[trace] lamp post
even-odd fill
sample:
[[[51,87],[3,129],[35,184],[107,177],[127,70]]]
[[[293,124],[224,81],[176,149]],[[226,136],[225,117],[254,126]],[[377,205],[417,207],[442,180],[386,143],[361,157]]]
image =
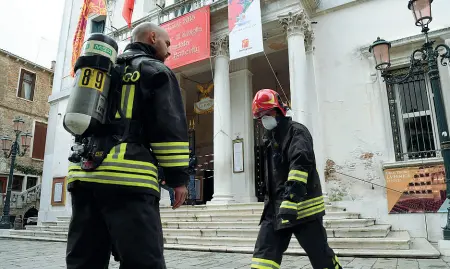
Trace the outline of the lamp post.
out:
[[[448,63],[444,60],[450,60],[450,47],[444,44],[433,47],[435,41],[430,41],[428,35],[429,29],[428,25],[432,21],[431,10],[431,4],[434,0],[410,0],[407,7],[412,11],[415,21],[416,26],[420,26],[425,37],[425,42],[421,48],[415,50],[411,56],[409,72],[405,76],[398,78],[391,77],[388,70],[391,65],[390,58],[390,53],[391,43],[379,38],[374,42],[370,48],[370,52],[373,53],[376,63],[376,69],[380,71],[382,76],[387,83],[392,84],[400,83],[404,82],[412,76],[415,71],[422,69],[424,64],[428,64],[428,74],[434,98],[435,111],[439,134],[441,151],[444,160],[444,164],[446,173],[447,199],[450,199],[450,139],[445,107],[442,92],[438,67],[438,61],[439,57],[442,65],[447,67]],[[450,206],[448,209],[447,223],[443,230],[444,240],[450,240]]]
[[[11,229],[10,214],[10,210],[11,194],[13,181],[13,177],[16,155],[24,156],[26,152],[30,145],[32,135],[28,132],[24,132],[24,120],[19,117],[13,120],[13,126],[15,134],[15,138],[14,141],[7,136],[1,138],[2,149],[4,153],[5,158],[11,158],[10,171],[7,186],[6,198],[4,203],[3,214],[0,223],[0,229]],[[21,144],[24,151],[20,151],[20,147],[18,141],[21,136]]]

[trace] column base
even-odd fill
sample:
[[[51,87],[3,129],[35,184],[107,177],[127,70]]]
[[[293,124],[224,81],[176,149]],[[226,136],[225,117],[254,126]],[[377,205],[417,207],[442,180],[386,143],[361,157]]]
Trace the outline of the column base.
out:
[[[210,205],[222,205],[233,204],[238,203],[234,200],[233,195],[214,195],[211,201],[209,201],[205,204]]]
[[[236,197],[235,195],[234,199],[236,203],[253,203],[258,202],[258,200],[256,196],[244,196]]]
[[[450,240],[439,240],[438,245],[438,250],[440,251],[441,255],[446,256],[450,256]]]

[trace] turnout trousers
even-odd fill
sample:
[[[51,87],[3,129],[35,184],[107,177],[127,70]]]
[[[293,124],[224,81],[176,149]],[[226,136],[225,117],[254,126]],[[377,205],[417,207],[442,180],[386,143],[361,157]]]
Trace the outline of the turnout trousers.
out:
[[[116,260],[120,260],[120,269],[166,269],[163,253],[163,237],[159,209],[159,199],[153,195],[145,193],[111,191],[107,189],[80,188],[82,187],[70,189],[72,196],[72,217],[69,228],[66,257],[67,269],[108,269],[112,249]]]
[[[282,261],[283,254],[288,248],[293,233],[299,243],[306,253],[314,269],[342,269],[337,257],[328,245],[326,231],[323,226],[322,217],[318,217],[317,219],[288,228],[277,230],[276,231],[272,219],[265,217],[262,221],[253,256],[251,268],[260,269],[279,269]]]

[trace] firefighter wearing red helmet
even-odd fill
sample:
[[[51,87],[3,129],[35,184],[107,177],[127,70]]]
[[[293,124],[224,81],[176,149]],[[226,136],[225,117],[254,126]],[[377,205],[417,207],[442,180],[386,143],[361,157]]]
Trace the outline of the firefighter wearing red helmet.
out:
[[[314,269],[342,269],[337,257],[327,243],[327,235],[322,223],[325,212],[325,206],[320,183],[319,175],[317,171],[312,136],[305,126],[292,120],[287,114],[288,108],[282,101],[278,93],[270,89],[262,89],[256,93],[252,106],[253,118],[260,120],[267,131],[266,160],[265,166],[267,170],[265,181],[267,192],[263,211],[260,223],[260,229],[253,256],[251,268],[279,269],[283,253],[286,251],[293,233],[307,254]]]

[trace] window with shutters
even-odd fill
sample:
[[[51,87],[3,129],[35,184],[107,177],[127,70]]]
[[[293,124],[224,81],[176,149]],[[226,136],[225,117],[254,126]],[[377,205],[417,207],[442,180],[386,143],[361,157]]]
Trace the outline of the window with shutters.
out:
[[[438,135],[436,118],[434,108],[433,97],[426,72],[428,70],[424,69],[416,72],[404,82],[395,84],[387,84],[390,115],[393,134],[396,161],[402,161],[440,157],[439,139]],[[390,75],[395,78],[404,76],[410,71],[406,68],[392,71]]]
[[[95,21],[93,19],[92,24],[91,33],[104,33],[105,25],[105,20],[101,20]]]
[[[47,124],[45,123],[40,122],[36,121],[35,124],[34,132],[33,136],[32,157],[33,159],[44,160],[45,147],[47,130]]]
[[[31,101],[33,101],[34,95],[36,78],[36,74],[21,68],[20,73],[19,82],[17,94],[18,97],[21,98]]]

